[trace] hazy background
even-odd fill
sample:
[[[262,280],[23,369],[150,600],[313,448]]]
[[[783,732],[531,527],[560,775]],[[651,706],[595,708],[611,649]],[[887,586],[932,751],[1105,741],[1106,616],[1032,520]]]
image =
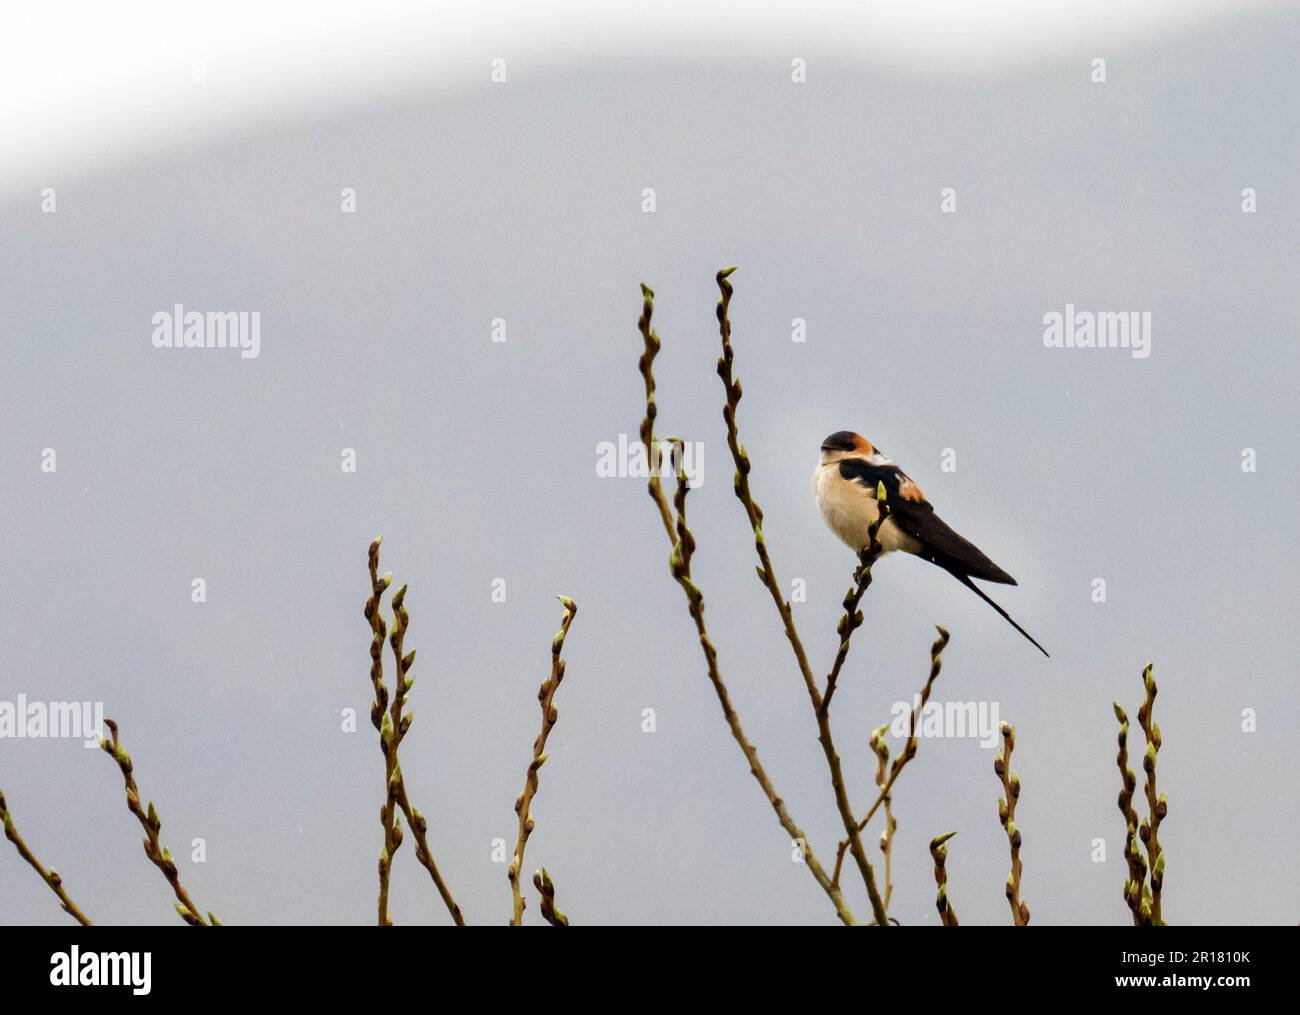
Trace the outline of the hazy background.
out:
[[[658,291],[660,430],[704,442],[703,485],[690,499],[698,581],[734,703],[778,788],[828,866],[840,831],[806,694],[755,563],[723,436],[713,272],[738,263],[733,316],[743,435],[779,576],[808,584],[796,614],[817,673],[827,671],[853,558],[817,517],[808,480],[823,435],[859,429],[908,469],[945,518],[1021,581],[993,595],[1053,653],[1049,661],[942,571],[903,557],[881,563],[834,707],[834,726],[858,806],[872,799],[868,733],[923,684],[935,622],[953,631],[936,699],[993,702],[1018,729],[1025,897],[1036,923],[1126,923],[1112,699],[1137,712],[1142,664],[1156,662],[1169,922],[1293,923],[1297,920],[1296,497],[1300,25],[1295,9],[1261,7],[1145,29],[1066,21],[1038,39],[997,33],[943,62],[921,45],[847,39],[824,18],[791,35],[718,19],[710,34],[636,42],[635,24],[601,42],[548,46],[519,26],[450,43],[467,68],[426,60],[395,19],[401,52],[361,37],[334,92],[328,76],[251,85],[241,65],[205,55],[205,83],[191,80],[192,36],[156,53],[171,76],[158,110],[135,105],[127,65],[45,110],[8,101],[0,209],[0,547],[8,576],[0,622],[0,700],[101,700],[116,720],[194,899],[230,923],[374,922],[383,762],[369,721],[366,545],[384,531],[383,565],[409,586],[416,722],[401,751],[409,789],[469,922],[505,923],[511,894],[492,840],[515,841],[513,806],[540,722],[536,699],[565,592],[578,602],[525,872],[546,864],[573,923],[835,922],[830,903],[802,869],[723,723],[643,480],[597,478],[596,445],[635,434],[642,414],[638,282]],[[171,891],[145,858],[112,761],[74,740],[0,740],[0,782],[23,836],[97,923],[173,922]],[[950,894],[964,923],[1009,923],[993,753],[968,740],[926,740],[896,788],[895,915],[905,924],[936,923],[928,840],[951,829]],[[151,315],[180,301],[189,309],[261,311],[262,355],[153,349]],[[1043,348],[1042,315],[1070,303],[1087,310],[1152,311],[1152,354]],[[50,892],[5,843],[0,850],[0,921],[68,923]],[[409,839],[395,863],[395,922],[447,922]],[[206,115],[237,83],[253,100]],[[954,28],[938,20],[928,35],[942,55]],[[957,214],[940,213],[943,187],[956,188]],[[1107,58],[1106,84],[1089,80],[1094,56]],[[793,58],[808,59],[808,82],[791,83]],[[57,214],[41,213],[43,187],[57,189]],[[357,213],[340,212],[342,188],[356,188]],[[45,447],[58,451],[57,474],[39,471]],[[1258,213],[1240,211],[1244,187],[1258,191]],[[507,59],[507,83],[488,80],[496,56]],[[208,602],[191,603],[192,578],[206,579]],[[206,840],[207,863],[188,861],[193,838]],[[807,343],[791,342],[791,319],[807,320]],[[1242,448],[1257,450],[1258,472],[1242,473]],[[340,470],[342,449],[357,450],[357,474]]]

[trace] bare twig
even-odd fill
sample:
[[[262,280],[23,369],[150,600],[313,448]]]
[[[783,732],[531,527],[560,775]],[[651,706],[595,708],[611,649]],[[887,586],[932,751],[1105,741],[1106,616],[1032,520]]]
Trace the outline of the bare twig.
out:
[[[1126,827],[1124,850],[1128,871],[1123,894],[1135,925],[1164,925],[1161,903],[1165,858],[1158,836],[1160,825],[1168,810],[1166,795],[1158,792],[1156,777],[1156,759],[1162,743],[1160,728],[1153,720],[1153,710],[1157,689],[1152,665],[1148,664],[1143,671],[1145,698],[1137,716],[1146,741],[1143,759],[1148,815],[1140,820],[1132,804],[1136,788],[1136,777],[1128,765],[1127,736],[1129,731],[1128,716],[1117,702],[1113,706],[1119,725],[1117,764],[1121,773],[1121,789],[1118,802]],[[1138,839],[1146,846],[1147,856],[1144,860]]]
[[[455,925],[464,926],[463,916],[434,859],[427,840],[428,823],[416,807],[412,806],[402,772],[398,750],[413,721],[413,713],[402,711],[415,679],[410,673],[417,653],[413,650],[403,655],[404,639],[410,620],[405,601],[407,586],[403,585],[393,596],[394,628],[388,639],[393,652],[395,669],[394,690],[390,707],[388,691],[382,680],[382,652],[387,627],[381,611],[381,597],[392,581],[391,572],[380,577],[378,570],[381,535],[370,544],[368,559],[372,593],[366,604],[365,615],[372,628],[371,679],[375,694],[370,719],[380,734],[380,747],[385,759],[386,796],[380,812],[384,833],[384,844],[379,864],[380,889],[378,919],[380,926],[389,926],[393,923],[387,909],[392,859],[404,839],[398,808],[404,813],[416,840],[416,859],[427,870]]]
[[[18,832],[2,791],[0,791],[0,821],[3,825],[5,835],[14,845],[19,854],[40,876],[60,900],[62,909],[84,926],[90,926],[91,922],[70,898],[63,886],[62,878],[56,869],[45,867],[27,846]]]
[[[734,290],[728,278],[736,268],[727,268],[717,272],[716,279],[721,295],[716,309],[723,352],[718,361],[717,371],[723,383],[726,398],[723,414],[727,429],[727,442],[735,465],[734,492],[743,505],[754,536],[755,548],[760,564],[755,572],[770,593],[804,680],[818,724],[819,738],[830,773],[834,796],[848,840],[849,846],[866,888],[877,925],[888,926],[888,921],[853,813],[843,778],[842,765],[833,741],[828,714],[795,625],[791,606],[784,596],[767,548],[762,526],[763,512],[754,499],[749,485],[750,459],[739,439],[736,412],[743,394],[742,385],[733,375],[734,352],[731,344],[730,301]],[[842,633],[841,651],[847,654],[847,643],[843,638],[849,631]],[[833,684],[828,687],[828,694],[833,692]]]
[[[653,374],[653,363],[661,347],[661,341],[651,326],[654,294],[648,286],[642,284],[643,310],[637,325],[644,341],[644,351],[638,363],[644,381],[646,397],[645,415],[640,427],[640,437],[647,456],[652,462],[649,478],[649,494],[656,503],[669,543],[675,542],[673,519],[662,491],[661,481],[656,468],[658,445],[654,436],[654,426],[657,415],[657,404],[655,398],[655,382]]]
[[[890,514],[884,487],[880,482],[877,489],[877,517],[868,527],[868,546],[859,553],[859,566],[854,573],[854,585],[850,587],[843,600],[844,614],[836,627],[840,638],[839,647],[831,670],[827,678],[825,692],[819,704],[819,713],[828,713],[831,701],[837,687],[840,673],[848,655],[853,632],[862,625],[864,619],[859,604],[872,582],[872,568],[884,551],[879,539],[879,531]]]
[[[389,639],[394,657],[396,673],[395,686],[389,718],[393,733],[391,751],[394,761],[396,802],[405,815],[416,840],[416,858],[429,874],[439,895],[456,925],[463,926],[464,922],[461,912],[433,857],[427,838],[428,824],[419,811],[411,805],[397,750],[413,724],[413,712],[403,712],[407,696],[413,686],[414,678],[410,673],[416,656],[415,649],[403,656],[404,638],[409,625],[409,613],[405,605],[407,586],[403,585],[393,596],[392,605],[395,616],[395,627]],[[395,830],[400,835],[400,818],[395,823]]]
[[[1011,856],[1011,871],[1006,883],[1006,894],[1016,926],[1026,926],[1031,918],[1027,904],[1020,900],[1020,886],[1022,867],[1020,856],[1022,838],[1014,819],[1021,786],[1019,778],[1011,767],[1011,761],[1015,738],[1015,728],[1003,721],[999,726],[1004,744],[995,757],[994,771],[1002,780],[1004,795],[999,800],[999,817],[1008,837]]]
[[[1138,817],[1132,805],[1137,779],[1128,765],[1127,737],[1129,730],[1128,716],[1117,702],[1113,706],[1119,723],[1117,764],[1121,774],[1121,789],[1118,799],[1118,806],[1124,816],[1126,829],[1124,852],[1128,873],[1124,887],[1124,899],[1130,910],[1135,926],[1149,925],[1151,921],[1150,905],[1146,898],[1146,863],[1138,846]]]
[[[209,912],[207,922],[180,881],[178,870],[170,851],[161,845],[159,836],[161,823],[152,801],[142,808],[139,793],[133,774],[133,762],[126,750],[120,745],[118,727],[114,721],[106,718],[103,723],[110,730],[111,740],[100,737],[99,746],[116,761],[123,777],[128,807],[146,832],[143,843],[144,851],[149,860],[164,874],[178,901],[175,907],[178,914],[190,926],[218,925],[219,921]]]
[[[388,909],[388,901],[392,860],[402,841],[402,832],[397,814],[398,781],[397,753],[394,747],[394,731],[392,719],[387,711],[388,692],[383,682],[383,650],[387,629],[381,608],[381,598],[392,582],[392,573],[378,574],[379,550],[383,538],[382,534],[373,540],[369,547],[368,562],[372,592],[365,605],[364,615],[370,624],[372,632],[370,677],[376,695],[371,708],[371,720],[380,735],[380,748],[385,760],[385,799],[379,812],[384,835],[378,867],[379,883],[378,908],[378,924],[385,927],[392,924]]]
[[[930,852],[934,862],[934,875],[937,887],[936,905],[943,926],[958,926],[958,917],[947,895],[947,876],[946,867],[947,849],[946,842],[957,834],[951,832],[931,840]]]
[[[727,429],[727,441],[736,469],[733,484],[734,491],[744,508],[754,535],[755,547],[760,564],[756,571],[760,580],[768,590],[774,602],[815,710],[821,711],[822,699],[795,625],[791,606],[785,599],[769,554],[762,528],[763,512],[752,496],[748,477],[752,467],[746,450],[740,442],[736,416],[738,404],[743,396],[742,383],[733,376],[734,351],[731,342],[729,307],[734,289],[728,278],[737,269],[733,267],[718,271],[716,280],[721,293],[716,312],[722,344],[722,354],[718,360],[717,371],[723,383],[726,399],[722,413]]]
[[[1153,722],[1153,710],[1157,689],[1153,674],[1153,666],[1148,663],[1143,674],[1146,697],[1138,712],[1139,722],[1143,730],[1146,743],[1143,764],[1145,775],[1145,793],[1148,806],[1148,817],[1139,828],[1139,835],[1146,847],[1149,861],[1150,903],[1151,924],[1163,927],[1162,904],[1162,891],[1165,866],[1165,857],[1158,838],[1159,827],[1167,812],[1167,797],[1157,789],[1156,768],[1157,755],[1162,745],[1160,726]]]
[[[919,718],[929,700],[933,686],[942,668],[942,653],[950,639],[949,632],[941,626],[935,626],[939,636],[932,645],[930,671],[910,718],[909,737],[904,749],[892,764],[887,781],[880,789],[874,802],[856,826],[860,832],[865,829],[878,809],[889,800],[893,785],[910,760],[916,755],[918,744],[917,731]],[[844,839],[838,844],[835,883],[838,883],[838,876],[843,857],[849,846],[849,839]]]
[[[508,871],[513,897],[513,913],[511,925],[520,926],[526,903],[521,890],[520,879],[526,845],[534,826],[531,804],[539,785],[538,772],[548,757],[545,750],[548,737],[558,718],[554,700],[565,671],[565,663],[561,655],[565,639],[577,610],[573,601],[565,596],[559,596],[565,612],[561,626],[552,643],[552,660],[550,676],[539,686],[538,697],[542,715],[541,730],[534,743],[532,760],[527,768],[524,789],[514,803],[519,823],[517,843]]]
[[[705,659],[708,675],[732,735],[744,755],[752,773],[788,835],[798,844],[805,862],[820,887],[827,893],[841,922],[851,925],[855,920],[844,902],[837,885],[833,885],[816,857],[804,833],[793,819],[767,774],[754,747],[747,738],[719,670],[716,651],[710,639],[704,619],[704,596],[691,579],[690,562],[696,543],[685,522],[685,504],[688,485],[684,473],[677,476],[678,519],[674,525],[672,512],[653,471],[649,481],[649,492],[663,520],[671,547],[670,568],[674,578],[683,589]],[[639,326],[647,345],[639,365],[646,382],[647,400],[646,414],[641,426],[641,438],[647,449],[654,445],[654,421],[657,414],[653,399],[652,362],[661,342],[651,328],[654,292],[642,284],[643,308]]]
[[[893,816],[891,796],[885,795],[884,800],[885,825],[880,838],[880,847],[884,856],[885,868],[885,886],[884,905],[887,912],[892,900],[892,846],[897,827],[897,823]],[[889,758],[889,748],[885,736],[888,726],[883,726],[873,732],[868,744],[877,758],[877,767],[875,781],[878,788],[883,791],[887,783],[887,770]]]
[[[569,926],[568,916],[556,906],[554,885],[547,871],[544,867],[534,873],[533,883],[541,898],[540,908],[543,917],[553,926]]]
[[[464,926],[465,922],[459,906],[456,902],[437,866],[427,840],[428,823],[419,810],[411,805],[399,765],[398,794],[398,803],[406,816],[416,840],[416,858],[430,875],[439,894],[456,926]]]

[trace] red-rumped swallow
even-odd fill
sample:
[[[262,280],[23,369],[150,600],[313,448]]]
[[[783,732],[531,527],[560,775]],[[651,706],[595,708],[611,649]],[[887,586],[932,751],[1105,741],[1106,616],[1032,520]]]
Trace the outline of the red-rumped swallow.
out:
[[[876,535],[885,552],[902,550],[942,567],[985,601],[1046,656],[1046,650],[973,582],[972,578],[1014,586],[1016,581],[976,547],[941,520],[918,486],[893,462],[858,433],[840,430],[826,438],[822,444],[819,464],[813,474],[813,490],[824,519],[833,532],[856,553],[867,548],[870,528],[878,516],[877,494],[883,484],[889,514]]]

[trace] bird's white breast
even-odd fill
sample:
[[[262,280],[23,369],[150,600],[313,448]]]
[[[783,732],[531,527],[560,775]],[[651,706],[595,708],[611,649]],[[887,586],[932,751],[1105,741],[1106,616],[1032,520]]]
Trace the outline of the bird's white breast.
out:
[[[869,529],[878,516],[878,505],[872,493],[859,484],[846,480],[841,476],[837,462],[824,465],[819,464],[813,475],[813,490],[824,519],[833,532],[855,552],[862,551],[869,543]],[[921,547],[918,541],[898,529],[891,519],[887,519],[878,536],[885,552],[897,550],[914,553]]]

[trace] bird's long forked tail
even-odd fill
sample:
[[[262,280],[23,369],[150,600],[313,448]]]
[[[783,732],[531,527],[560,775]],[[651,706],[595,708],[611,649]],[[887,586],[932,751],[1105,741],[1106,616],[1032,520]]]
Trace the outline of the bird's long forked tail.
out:
[[[1038,642],[1013,620],[1005,610],[988,596],[971,580],[969,576],[958,571],[945,568],[964,585],[978,595],[995,610],[1014,628],[1025,638],[1035,646],[1046,657],[1050,658],[1050,654]]]

